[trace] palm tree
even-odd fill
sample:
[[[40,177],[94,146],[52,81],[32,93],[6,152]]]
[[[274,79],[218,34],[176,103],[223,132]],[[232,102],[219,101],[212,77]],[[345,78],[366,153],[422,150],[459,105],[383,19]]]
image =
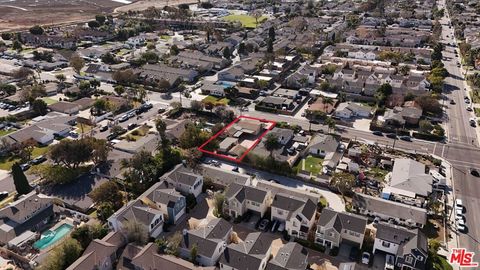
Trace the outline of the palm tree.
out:
[[[324,106],[324,110],[327,114],[328,113],[326,109],[327,105],[333,105],[334,103],[333,99],[329,97],[322,97],[322,103]]]
[[[266,140],[264,144],[266,149],[266,150],[270,152],[270,157],[273,158],[273,151],[280,148],[281,146],[277,136],[273,134],[269,134],[266,136]]]
[[[336,124],[335,120],[334,120],[330,117],[328,117],[325,121],[325,123],[328,127],[328,133],[329,131],[329,134],[332,129],[334,133],[335,132],[335,128]]]

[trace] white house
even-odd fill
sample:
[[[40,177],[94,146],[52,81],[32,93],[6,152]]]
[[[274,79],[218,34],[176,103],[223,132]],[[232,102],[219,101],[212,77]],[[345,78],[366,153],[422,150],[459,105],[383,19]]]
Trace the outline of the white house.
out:
[[[203,185],[203,175],[195,173],[189,168],[182,164],[178,164],[174,169],[167,173],[162,176],[161,179],[173,185],[177,191],[181,193],[185,196],[192,193],[196,197],[198,197],[202,191]]]
[[[229,243],[232,230],[232,225],[223,219],[219,218],[215,218],[211,220],[202,220],[207,224],[200,224],[197,228],[183,232],[183,240],[180,247],[180,257],[190,260],[191,256],[190,256],[192,247],[196,246],[198,250],[197,257],[196,259],[199,265],[204,266],[215,266],[220,257]]]
[[[335,153],[340,145],[338,140],[334,137],[331,135],[318,134],[314,137],[313,137],[311,141],[307,147],[308,151],[310,154],[324,158],[326,156],[330,153]]]
[[[309,232],[313,226],[317,207],[315,203],[309,199],[295,197],[279,193],[274,197],[271,207],[271,220],[274,221],[285,223],[285,228],[289,235],[297,238],[306,239]]]
[[[335,111],[335,116],[345,119],[349,119],[353,117],[362,117],[366,118],[370,117],[371,113],[372,113],[371,108],[365,106],[350,102],[344,102],[339,104]]]
[[[244,241],[228,245],[221,257],[219,263],[221,270],[238,270],[242,269],[257,270],[264,270],[271,255],[273,237],[265,233],[257,232],[249,233]]]
[[[224,212],[234,218],[240,217],[248,211],[257,214],[262,217],[263,217],[268,208],[270,204],[271,198],[270,192],[256,187],[246,186],[233,183],[226,189],[224,208]]]
[[[351,213],[343,212],[337,212],[329,208],[324,208],[318,221],[315,237],[315,243],[323,245],[330,248],[335,247],[339,247],[342,241],[346,240],[350,243],[356,243],[361,249],[363,243],[367,221],[366,217],[359,216]]]

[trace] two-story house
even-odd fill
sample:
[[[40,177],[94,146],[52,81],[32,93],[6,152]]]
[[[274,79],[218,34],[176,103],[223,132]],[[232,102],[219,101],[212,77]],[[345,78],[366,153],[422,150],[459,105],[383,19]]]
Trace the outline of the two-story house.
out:
[[[343,240],[362,247],[367,223],[367,219],[364,217],[350,213],[344,212],[337,212],[329,208],[324,208],[318,221],[315,236],[315,243],[324,245],[330,248],[339,247]]]
[[[227,246],[219,261],[220,269],[223,270],[240,270],[244,269],[255,270],[264,270],[271,255],[273,237],[268,234],[259,232],[255,232],[247,235],[244,241],[237,243],[233,243]]]
[[[66,270],[88,270],[92,269],[101,270],[109,270],[113,269],[117,258],[120,254],[119,250],[126,244],[126,240],[124,236],[121,232],[111,232],[101,239],[93,239],[83,253],[83,255],[70,265]]]
[[[191,250],[195,245],[198,250],[197,257],[196,259],[199,265],[204,266],[215,266],[220,257],[229,243],[232,230],[232,225],[223,219],[219,218],[215,218],[211,220],[204,220],[205,224],[201,224],[195,229],[184,231],[183,240],[180,247],[180,257],[187,259],[191,258]]]
[[[281,247],[277,252],[275,256],[269,261],[265,269],[268,270],[303,270],[307,269],[308,265],[308,250],[300,244],[293,242],[288,242]]]
[[[136,199],[124,206],[108,218],[108,224],[110,228],[115,231],[121,231],[126,222],[138,222],[144,225],[148,230],[150,237],[156,237],[163,232],[163,226],[165,222],[172,224],[176,223],[185,216],[186,206],[186,201],[184,196],[174,190],[167,182],[163,181],[156,183]]]
[[[428,245],[427,238],[420,229],[410,230],[399,226],[386,223],[379,223],[377,226],[377,230],[373,249],[373,253],[380,251],[390,254],[396,257],[395,264],[397,269],[425,269],[425,265],[428,255]]]
[[[36,192],[35,190],[31,192],[20,196],[18,200],[9,204],[0,210],[0,243],[5,244],[19,236],[28,230],[39,231],[43,228],[54,215],[53,204],[53,198]]]
[[[160,181],[165,181],[174,186],[176,190],[185,196],[191,194],[198,197],[202,191],[203,183],[203,176],[194,172],[189,168],[182,164],[179,164],[173,169],[165,174],[161,177]]]
[[[271,199],[270,192],[256,187],[240,185],[236,183],[231,183],[227,188],[225,196],[224,209],[225,214],[229,215],[234,218],[240,217],[249,211],[263,217],[268,208],[270,204]]]
[[[302,239],[306,239],[309,232],[312,229],[315,219],[316,210],[317,206],[313,201],[307,198],[300,198],[281,193],[277,193],[274,198],[271,207],[271,220],[285,223],[285,228],[289,235]]]

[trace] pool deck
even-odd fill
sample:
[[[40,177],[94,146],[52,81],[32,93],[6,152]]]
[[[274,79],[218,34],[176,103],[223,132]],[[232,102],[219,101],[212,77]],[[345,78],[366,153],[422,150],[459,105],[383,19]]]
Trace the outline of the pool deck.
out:
[[[72,230],[76,228],[75,227],[73,224],[73,219],[69,218],[64,218],[66,219],[60,220],[54,225],[48,229],[42,232],[43,233],[46,231],[53,231],[65,224],[72,226]],[[71,231],[68,234],[63,237],[53,244],[49,246],[44,249],[40,250],[39,255],[41,255],[47,253],[60,244],[64,241],[66,237],[70,235]]]

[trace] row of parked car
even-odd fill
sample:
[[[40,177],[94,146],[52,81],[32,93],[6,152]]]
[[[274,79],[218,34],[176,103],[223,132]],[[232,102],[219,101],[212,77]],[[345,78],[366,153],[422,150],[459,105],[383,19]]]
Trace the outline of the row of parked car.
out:
[[[466,219],[464,215],[464,212],[465,208],[461,199],[456,199],[455,202],[455,214],[456,212],[455,220],[456,226],[459,232],[466,233],[467,228],[466,227]]]
[[[407,141],[411,142],[412,140],[413,139],[409,136],[398,136],[394,133],[386,133],[385,136],[392,139],[396,139],[399,138],[400,140]],[[384,134],[380,131],[374,131],[371,133],[377,136],[384,136]]]
[[[118,120],[120,122],[124,122],[131,118],[132,118],[145,112],[146,112],[152,108],[153,108],[153,105],[149,103],[144,103],[137,109],[133,110],[130,112],[121,116]]]
[[[35,158],[28,162],[24,163],[20,165],[20,168],[24,171],[28,170],[31,166],[32,165],[37,165],[42,163],[46,161],[48,159],[43,155],[42,155]]]

